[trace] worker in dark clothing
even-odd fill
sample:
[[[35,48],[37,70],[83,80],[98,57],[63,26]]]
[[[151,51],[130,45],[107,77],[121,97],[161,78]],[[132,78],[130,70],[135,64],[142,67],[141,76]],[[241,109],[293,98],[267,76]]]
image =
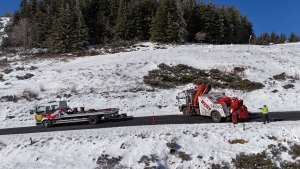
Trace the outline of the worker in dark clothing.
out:
[[[266,124],[266,122],[269,123],[268,112],[268,108],[265,104],[262,109],[261,107],[261,109],[263,116],[263,121],[264,123],[262,124]]]

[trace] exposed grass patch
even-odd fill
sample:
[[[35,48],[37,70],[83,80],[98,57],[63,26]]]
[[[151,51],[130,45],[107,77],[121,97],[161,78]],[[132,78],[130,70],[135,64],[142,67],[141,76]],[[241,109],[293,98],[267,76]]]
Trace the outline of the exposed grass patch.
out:
[[[100,167],[107,168],[107,169],[112,168],[116,165],[119,164],[119,163],[122,159],[122,157],[118,156],[120,157],[110,157],[109,155],[105,154],[101,154],[100,158],[99,156],[96,162]]]
[[[292,155],[292,158],[295,159],[299,157],[300,157],[300,145],[296,144],[295,144],[291,146],[290,145],[290,150],[289,153],[288,151],[289,155]]]
[[[202,83],[211,84],[212,87],[217,88],[224,88],[240,90],[247,90],[249,91],[263,88],[265,86],[261,83],[256,82],[252,82],[247,79],[243,79],[238,75],[245,70],[244,68],[236,67],[233,71],[228,73],[223,71],[223,72],[218,69],[204,70],[197,69],[187,65],[181,64],[172,67],[163,63],[158,65],[159,69],[152,70],[148,72],[148,75],[144,76],[144,82],[149,85],[156,88],[172,88],[176,86],[191,83],[198,85]]]
[[[6,60],[0,60],[0,70],[3,69],[8,68],[6,67],[10,67],[9,62]]]
[[[222,164],[213,164],[211,165],[211,169],[231,169],[231,166],[230,168],[229,163],[222,162]]]
[[[300,167],[300,163],[298,162],[292,162],[284,161],[280,163],[280,169],[299,169]]]
[[[143,163],[146,165],[144,166],[149,166],[150,164],[151,159],[147,156],[145,155],[143,155],[138,162],[139,163]]]
[[[286,84],[288,85],[284,85],[283,88],[285,89],[294,88],[294,85],[292,84]]]
[[[177,156],[183,161],[180,162],[188,161],[192,160],[192,159],[189,154],[184,153],[186,152],[180,151],[179,151]]]
[[[45,87],[43,83],[40,83],[39,86],[40,91],[43,92],[45,91]]]
[[[3,72],[6,74],[8,74],[12,72],[14,70],[12,69],[5,69]]]
[[[0,81],[4,82],[6,80],[2,78],[5,76],[4,75],[0,74]]]
[[[2,102],[17,102],[18,101],[18,97],[14,95],[9,95],[5,96],[2,96],[0,99]]]
[[[38,100],[38,93],[37,93],[33,91],[28,89],[24,89],[24,90],[21,97],[27,100],[28,101],[33,101],[34,99]]]
[[[229,140],[227,141],[231,144],[242,144],[246,143],[246,141],[242,139],[237,139],[233,140]]]
[[[263,153],[253,154],[246,154],[243,152],[237,155],[235,159],[232,159],[231,164],[232,162],[235,167],[235,168],[244,169],[251,169],[268,168],[277,168],[275,163],[274,165],[271,160],[267,155],[266,151],[261,152]]]
[[[278,140],[278,138],[274,136],[268,136],[267,135],[268,139],[276,141]]]
[[[15,77],[19,80],[23,80],[28,79],[34,76],[34,75],[30,73],[26,73],[26,75],[22,76],[17,76]]]
[[[166,143],[166,146],[171,149],[176,149],[177,145],[178,146],[175,139],[170,140],[172,141]]]
[[[28,69],[30,70],[34,70],[38,69],[38,67],[32,66]]]
[[[71,93],[77,93],[77,91],[78,85],[76,84],[72,84],[74,85],[71,85],[70,89]]]
[[[16,67],[15,70],[20,71],[21,70],[25,70],[25,68],[23,67]]]
[[[272,77],[276,80],[286,80],[286,74],[284,71],[283,73],[275,75]]]

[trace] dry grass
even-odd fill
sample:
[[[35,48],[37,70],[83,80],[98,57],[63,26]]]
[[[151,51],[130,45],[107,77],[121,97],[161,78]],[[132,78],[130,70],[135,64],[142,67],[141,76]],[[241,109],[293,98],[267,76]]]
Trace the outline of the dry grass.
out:
[[[43,83],[40,83],[39,86],[40,91],[43,92],[45,91],[45,87]]]
[[[3,70],[10,67],[10,65],[8,61],[4,60],[0,60],[0,70]]]
[[[268,139],[277,141],[279,139],[277,137],[273,136],[268,136],[267,135]]]
[[[242,139],[237,139],[233,140],[229,140],[227,141],[231,144],[242,144],[246,143],[246,141]]]
[[[21,97],[27,100],[27,101],[31,101],[35,99],[37,99],[38,95],[38,93],[32,90],[25,88],[23,92]]]

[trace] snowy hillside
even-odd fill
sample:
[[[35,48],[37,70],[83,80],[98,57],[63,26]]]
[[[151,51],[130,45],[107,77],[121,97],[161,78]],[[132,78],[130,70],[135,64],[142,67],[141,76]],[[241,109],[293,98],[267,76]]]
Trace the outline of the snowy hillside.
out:
[[[0,85],[1,92],[0,94],[2,111],[0,115],[0,127],[4,128],[34,125],[32,118],[27,111],[36,104],[57,100],[66,100],[71,107],[83,106],[88,109],[93,108],[97,109],[101,108],[118,107],[122,113],[127,113],[134,116],[148,116],[153,114],[158,115],[168,115],[181,114],[178,110],[175,97],[177,93],[190,86],[180,86],[170,89],[155,89],[143,83],[143,76],[147,75],[149,70],[158,69],[157,64],[164,63],[171,66],[179,64],[185,64],[200,69],[209,69],[216,68],[222,71],[230,72],[235,67],[245,67],[243,78],[256,82],[261,82],[266,86],[262,89],[248,92],[230,90],[212,89],[212,91],[221,91],[230,96],[242,98],[249,111],[258,112],[263,103],[268,105],[270,111],[294,111],[299,110],[299,96],[300,43],[265,46],[250,46],[248,52],[248,45],[199,45],[195,44],[178,46],[170,46],[165,49],[157,49],[154,44],[147,43],[140,47],[136,47],[137,51],[104,55],[80,57],[63,57],[51,59],[19,59],[9,63],[0,73],[1,80]],[[273,76],[284,72],[291,77],[284,80],[274,80]],[[284,89],[284,85],[292,85],[295,87]],[[7,56],[8,61],[13,59]]]
[[[143,76],[147,75],[149,70],[157,69],[158,64],[163,63],[170,65],[185,64],[200,69],[208,69],[217,68],[223,71],[230,71],[235,67],[245,67],[244,78],[265,84],[265,88],[249,92],[215,89],[211,91],[221,91],[230,96],[236,96],[243,99],[250,112],[258,112],[260,107],[264,104],[268,105],[271,117],[273,111],[299,111],[299,105],[300,43],[265,46],[227,45],[203,45],[191,44],[179,46],[169,46],[165,49],[159,49],[153,44],[147,43],[133,52],[81,57],[46,58],[37,60],[28,58],[22,60],[20,56],[13,57],[7,57],[9,64],[2,62],[0,76],[0,96],[1,100],[0,127],[7,128],[35,125],[33,120],[27,111],[36,104],[56,100],[67,100],[70,107],[81,106],[93,108],[119,107],[121,111],[133,116],[149,116],[154,112],[156,116],[180,114],[177,107],[175,97],[178,92],[191,86],[190,84],[170,89],[153,89],[143,83]],[[299,121],[293,122],[274,122],[264,125],[260,122],[233,125],[233,123],[180,125],[164,125],[110,128],[102,129],[11,135],[0,135],[0,168],[12,169],[35,168],[50,169],[54,168],[79,169],[86,168],[90,169],[99,168],[130,168],[134,169],[147,168],[182,169],[188,168],[195,169],[205,169],[215,167],[235,168],[244,165],[273,165],[282,168],[299,163]],[[242,158],[241,152],[259,155],[251,158],[258,158],[260,163],[238,160],[238,157]],[[291,77],[284,80],[274,80],[273,76],[284,72]],[[282,86],[293,84],[294,87],[286,89]],[[171,149],[175,149],[175,155],[170,154]]]

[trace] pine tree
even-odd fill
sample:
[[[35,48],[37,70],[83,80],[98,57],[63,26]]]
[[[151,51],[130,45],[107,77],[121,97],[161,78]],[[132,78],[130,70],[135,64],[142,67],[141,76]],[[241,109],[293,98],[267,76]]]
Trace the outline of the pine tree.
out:
[[[58,17],[56,25],[53,30],[53,34],[55,38],[55,48],[59,50],[57,51],[64,53],[73,51],[72,50],[72,42],[73,44],[72,34],[74,31],[75,24],[74,19],[74,14],[71,9],[71,8],[68,3],[64,6],[61,6],[60,8]]]
[[[298,36],[293,32],[292,31],[288,39],[289,42],[299,42],[300,39],[299,36]]]
[[[270,33],[270,38],[269,42],[272,43],[277,43],[278,39],[278,37],[276,33],[274,32],[276,31],[272,31],[271,35]]]
[[[279,38],[279,42],[281,43],[285,43],[287,39],[285,34],[281,34]]]
[[[88,30],[86,25],[85,24],[83,16],[81,10],[80,5],[78,0],[76,0],[76,5],[74,10],[74,14],[75,26],[73,31],[72,32],[72,41],[71,50],[74,51],[78,51],[86,49],[86,48],[88,44]]]
[[[184,5],[184,14],[185,12],[184,18],[186,22],[186,29],[188,33],[188,38],[186,39],[190,42],[194,41],[194,38],[197,32],[197,23],[200,21],[198,20],[197,5],[196,0],[187,0],[185,4]]]
[[[267,45],[270,41],[270,37],[268,33],[266,32],[261,35],[263,45]]]
[[[179,31],[179,29],[177,23],[177,18],[178,16],[176,10],[176,5],[174,0],[161,0],[158,6],[155,17],[153,19],[151,24],[150,33],[151,34],[150,41],[156,42],[171,43],[176,42],[174,43],[180,42]]]
[[[132,38],[130,34],[130,28],[133,23],[133,21],[130,15],[132,9],[129,9],[130,4],[126,0],[122,0],[119,7],[118,12],[118,13],[114,29],[115,31],[114,39],[119,40],[129,40]]]

